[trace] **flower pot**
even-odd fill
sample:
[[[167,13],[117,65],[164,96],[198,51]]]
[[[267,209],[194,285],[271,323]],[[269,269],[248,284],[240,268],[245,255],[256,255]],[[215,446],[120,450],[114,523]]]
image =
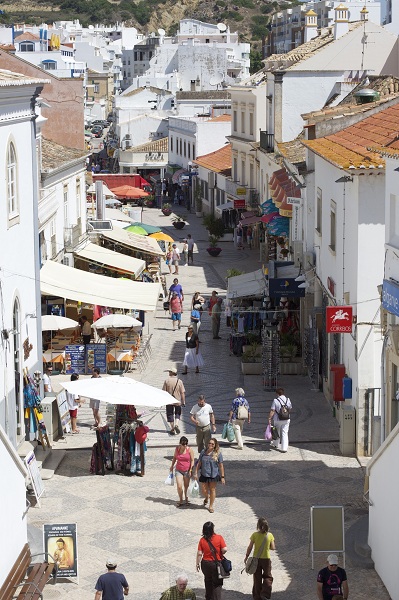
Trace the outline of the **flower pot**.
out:
[[[179,230],[183,229],[185,225],[185,221],[174,221],[173,224],[174,227]]]
[[[148,202],[144,205],[148,208],[153,208],[155,207],[155,203],[153,202]]]
[[[208,252],[210,256],[217,257],[220,253],[222,250],[221,248],[217,247],[209,247],[208,249],[207,247],[207,252]]]
[[[162,213],[166,216],[170,216],[172,214],[172,210],[170,209],[162,209]]]

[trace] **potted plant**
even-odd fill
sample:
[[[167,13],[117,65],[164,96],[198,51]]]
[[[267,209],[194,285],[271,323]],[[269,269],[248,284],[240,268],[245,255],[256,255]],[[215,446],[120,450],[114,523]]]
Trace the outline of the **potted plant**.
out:
[[[195,210],[197,218],[202,216],[202,194],[201,187],[202,186],[197,183],[194,193]]]
[[[222,250],[218,245],[219,237],[214,235],[210,235],[209,238],[209,246],[207,249],[207,251],[211,256],[216,257],[219,255]]]
[[[280,355],[284,363],[285,362],[292,362],[293,360],[296,356],[298,351],[298,347],[294,344],[291,343],[281,346],[280,351]]]
[[[241,357],[241,370],[244,375],[249,375],[262,374],[262,360],[258,345],[256,343],[251,345],[248,349],[244,351]]]
[[[185,218],[182,216],[176,215],[172,220],[173,226],[177,229],[183,229],[186,223]]]
[[[153,196],[148,196],[144,201],[144,205],[148,208],[154,208],[155,206],[155,197]]]
[[[172,207],[170,203],[164,203],[161,209],[162,213],[166,216],[170,216],[172,212]]]

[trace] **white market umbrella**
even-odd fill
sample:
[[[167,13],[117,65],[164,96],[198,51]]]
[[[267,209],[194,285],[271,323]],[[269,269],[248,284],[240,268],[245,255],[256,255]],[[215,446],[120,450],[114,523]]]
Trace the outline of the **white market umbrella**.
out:
[[[55,315],[43,315],[41,318],[42,327],[42,331],[57,331],[59,330],[76,328],[79,324],[78,322],[69,318],[61,316]],[[52,336],[51,334],[50,343],[50,362],[52,362]]]
[[[69,318],[61,316],[55,315],[44,315],[41,317],[42,327],[42,331],[57,331],[59,330],[76,328],[79,324],[78,322]]]
[[[122,314],[110,314],[102,317],[95,321],[92,325],[93,329],[121,328],[142,327],[142,322],[128,315]]]
[[[114,376],[96,378],[80,379],[76,381],[62,382],[61,385],[70,393],[112,404],[130,405],[159,408],[163,406],[176,403],[176,399],[167,392],[127,377]]]
[[[103,183],[103,195],[107,198],[116,198],[115,194],[110,190],[104,182]],[[87,193],[95,193],[95,185],[96,184],[92,183],[87,190]]]

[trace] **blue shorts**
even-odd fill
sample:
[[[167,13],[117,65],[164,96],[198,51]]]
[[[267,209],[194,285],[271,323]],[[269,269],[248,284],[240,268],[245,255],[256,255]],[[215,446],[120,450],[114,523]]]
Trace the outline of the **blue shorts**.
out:
[[[172,313],[171,317],[172,321],[181,321],[181,313]]]

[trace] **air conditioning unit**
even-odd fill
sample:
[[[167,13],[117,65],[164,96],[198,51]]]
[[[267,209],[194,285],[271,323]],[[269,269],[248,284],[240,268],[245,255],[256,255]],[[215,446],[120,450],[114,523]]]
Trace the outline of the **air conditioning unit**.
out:
[[[315,253],[313,252],[305,252],[304,254],[304,258],[303,265],[306,271],[310,266],[311,267],[315,266]]]
[[[293,241],[292,243],[294,262],[295,266],[299,267],[304,264],[303,263],[303,241],[301,240],[299,241]]]
[[[208,187],[211,188],[215,188],[216,186],[216,174],[212,171],[208,173]]]
[[[126,134],[125,137],[125,149],[128,149],[132,147],[131,136],[130,134]]]
[[[62,264],[69,267],[74,267],[74,257],[73,253],[64,253],[63,259],[62,260]]]

